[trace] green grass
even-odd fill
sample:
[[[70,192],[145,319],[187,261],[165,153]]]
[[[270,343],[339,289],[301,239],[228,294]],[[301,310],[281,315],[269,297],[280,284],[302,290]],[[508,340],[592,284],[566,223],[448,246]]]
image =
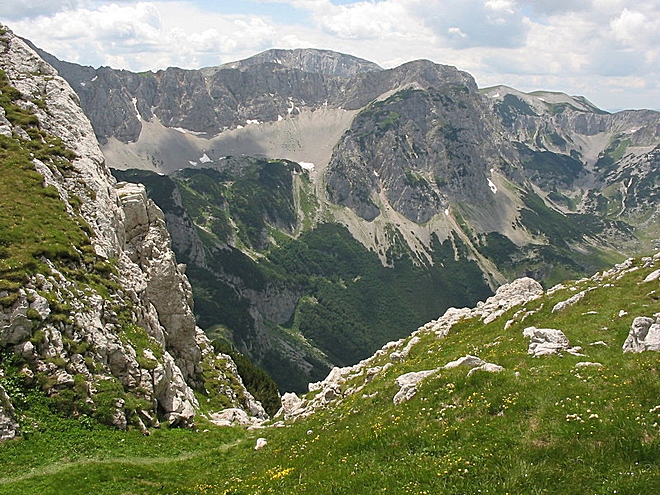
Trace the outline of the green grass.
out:
[[[467,493],[624,494],[654,493],[660,485],[660,365],[657,353],[623,354],[621,350],[633,317],[660,312],[657,285],[639,283],[653,268],[641,268],[606,286],[591,290],[580,302],[558,314],[550,313],[554,305],[578,291],[598,285],[589,280],[513,309],[487,326],[475,318],[456,325],[444,340],[425,333],[407,358],[376,377],[363,390],[288,426],[251,432],[239,429],[219,429],[200,423],[197,431],[158,429],[149,437],[97,427],[86,428],[81,422],[59,420],[21,439],[0,445],[0,494],[57,493],[206,494],[331,493],[463,494]],[[423,382],[414,398],[395,407],[395,378],[404,372],[438,368],[468,352],[505,367],[500,374],[476,373],[468,378],[466,369],[444,370]],[[586,358],[569,355],[532,358],[527,353],[528,342],[521,330],[530,325],[562,329],[573,345],[582,345]],[[260,451],[253,450],[256,435],[266,437],[269,444]],[[602,367],[575,368],[578,361],[600,362]],[[364,383],[364,374],[343,385],[343,389]],[[387,355],[372,362],[372,366],[386,364]],[[503,323],[514,320],[506,331]],[[590,345],[599,340],[608,345]]]
[[[0,289],[11,293],[0,302],[4,306],[13,303],[15,292],[31,274],[44,270],[45,266],[40,260],[43,256],[60,265],[83,261],[95,262],[89,240],[89,227],[81,217],[67,212],[56,188],[44,185],[44,178],[36,171],[32,159],[37,158],[54,169],[66,174],[72,171],[71,161],[76,156],[64,147],[62,142],[39,129],[39,123],[36,117],[15,103],[22,95],[9,84],[5,74],[0,70],[0,104],[5,110],[7,118],[12,124],[23,127],[32,138],[28,140],[15,136],[0,136],[0,173],[2,177],[0,184]]]
[[[33,433],[28,439],[4,443],[1,448],[3,461],[0,467],[0,494],[36,493],[47,494],[78,493],[112,494],[123,493],[186,493],[180,489],[185,486],[188,493],[204,493],[197,490],[217,465],[223,463],[230,451],[235,450],[237,438],[246,436],[244,432],[230,429],[213,429],[208,431],[172,430],[167,429],[153,430],[149,438],[136,431],[124,432],[96,426],[89,428],[73,420],[58,420],[50,430]]]

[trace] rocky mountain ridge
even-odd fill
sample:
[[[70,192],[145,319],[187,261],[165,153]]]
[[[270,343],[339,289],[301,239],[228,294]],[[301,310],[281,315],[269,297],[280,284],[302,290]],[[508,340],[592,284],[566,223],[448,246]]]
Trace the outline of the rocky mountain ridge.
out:
[[[586,213],[638,223],[643,217],[648,229],[657,230],[657,213],[645,198],[655,194],[652,162],[658,151],[660,113],[649,111],[604,112],[583,98],[545,92],[527,94],[502,86],[479,90],[471,76],[452,67],[421,60],[384,70],[346,55],[316,50],[273,51],[233,64],[194,72],[175,69],[138,75],[106,68],[84,68],[50,58],[81,96],[82,105],[92,121],[111,168],[146,168],[162,173],[193,166],[221,166],[220,160],[229,155],[288,159],[308,164],[319,201],[348,207],[358,218],[333,210],[330,214],[346,225],[365,246],[375,250],[392,242],[385,232],[393,225],[411,249],[426,257],[433,231],[444,239],[463,219],[480,233],[499,232],[518,245],[539,241],[529,229],[514,229],[522,206],[520,195],[539,187],[547,207],[566,213]],[[631,183],[633,195],[627,192],[631,169],[640,169]],[[343,65],[356,67],[351,75],[335,68]],[[473,204],[490,204],[475,214]],[[622,197],[629,204],[617,213]]]
[[[101,142],[107,162],[117,169],[140,168],[175,177],[174,195],[180,195],[181,205],[165,210],[180,253],[193,251],[190,274],[199,285],[198,310],[217,316],[205,320],[205,331],[217,325],[248,355],[277,375],[291,376],[291,371],[274,371],[284,361],[294,361],[308,372],[336,362],[326,356],[334,352],[312,328],[307,301],[318,300],[320,289],[275,279],[266,264],[271,253],[326,223],[343,225],[366,252],[375,253],[383,266],[395,271],[410,261],[425,275],[425,281],[448,299],[457,292],[467,305],[508,281],[526,275],[552,285],[566,278],[591,274],[626,255],[655,250],[660,226],[658,219],[658,154],[660,113],[650,111],[604,112],[583,98],[548,92],[524,93],[502,86],[480,90],[470,75],[455,68],[422,60],[385,70],[344,55],[320,50],[270,51],[244,61],[199,71],[171,70],[140,74],[103,68],[96,70],[49,59],[75,88]],[[260,160],[263,204],[249,194],[247,181],[234,191],[238,170],[254,170],[254,160]],[[337,305],[321,321],[335,321],[334,335],[347,313]],[[229,315],[210,300],[226,298],[240,315]],[[280,163],[288,163],[286,175],[263,187]],[[477,281],[472,287],[450,288],[449,281],[467,277]],[[416,314],[403,323],[402,336],[422,322]],[[372,317],[365,330],[354,328],[351,333],[378,333]],[[266,354],[276,348],[278,365],[267,364]],[[339,279],[331,297],[335,298],[346,284]],[[457,302],[444,301],[444,307],[428,301],[438,312]],[[473,265],[482,273],[474,279]],[[451,263],[445,250],[455,253]]]
[[[200,408],[194,389],[206,397],[214,384],[213,406],[241,406],[255,416],[266,417],[262,408],[245,389],[230,357],[216,352],[196,323],[192,310],[192,291],[182,265],[177,264],[161,210],[147,197],[143,185],[118,184],[109,173],[90,124],[79,106],[79,99],[66,82],[25,43],[2,26],[0,34],[0,66],[2,73],[0,128],[3,157],[3,210],[11,215],[13,201],[26,201],[32,206],[2,220],[0,268],[0,344],[2,348],[1,386],[2,410],[10,418],[18,400],[22,408],[28,400],[22,390],[32,391],[30,397],[46,397],[52,407],[68,414],[89,416],[124,429],[132,423],[145,431],[163,421],[172,426],[191,426]],[[48,205],[56,210],[55,218],[41,220],[25,235],[22,229]],[[4,422],[3,439],[16,435],[20,418]],[[14,177],[26,190],[11,190]]]

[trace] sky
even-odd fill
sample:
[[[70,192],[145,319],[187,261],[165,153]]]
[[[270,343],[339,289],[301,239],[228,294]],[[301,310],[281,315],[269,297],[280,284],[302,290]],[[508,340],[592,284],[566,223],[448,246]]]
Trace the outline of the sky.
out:
[[[192,69],[236,61],[271,48],[323,48],[362,57],[387,69],[418,58],[455,66],[470,73],[481,87],[503,84],[523,91],[548,90],[583,96],[601,108],[611,111],[632,108],[660,109],[660,2],[656,0],[246,0],[161,0],[152,2],[89,0],[1,0],[0,21],[16,33],[62,60],[97,67],[102,66],[139,71],[163,69],[172,66]]]

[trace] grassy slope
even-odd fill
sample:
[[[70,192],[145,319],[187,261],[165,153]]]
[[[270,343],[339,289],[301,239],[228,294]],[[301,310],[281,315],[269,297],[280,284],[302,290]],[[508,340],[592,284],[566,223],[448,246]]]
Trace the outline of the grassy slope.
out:
[[[0,136],[0,245],[0,291],[7,291],[10,295],[0,299],[0,305],[9,306],[15,298],[18,289],[30,275],[44,269],[41,257],[45,256],[55,263],[81,261],[85,252],[85,262],[91,263],[95,261],[88,236],[88,227],[81,218],[67,213],[56,189],[52,186],[44,186],[44,178],[35,169],[32,159],[37,158],[54,170],[70,176],[74,174],[70,161],[76,156],[62,145],[62,141],[40,130],[37,118],[16,103],[22,98],[21,93],[9,85],[5,72],[0,70],[0,106],[4,109],[7,118],[12,124],[23,127],[30,136],[30,140],[17,137]]]
[[[408,358],[377,377],[362,392],[287,428],[250,432],[200,427],[200,431],[161,430],[146,439],[135,432],[88,431],[73,422],[56,422],[42,432],[0,446],[0,493],[128,493],[135,494],[168,493],[248,494],[265,493],[560,493],[564,494],[655,493],[660,485],[660,389],[658,353],[624,354],[620,350],[634,316],[660,312],[658,282],[639,283],[653,268],[645,268],[626,275],[614,285],[591,290],[579,303],[558,314],[550,314],[553,306],[576,292],[569,288],[527,304],[526,310],[539,310],[521,322],[520,314],[507,331],[503,324],[522,308],[515,308],[487,326],[473,319],[456,325],[444,340],[425,334]],[[467,379],[465,369],[446,370],[425,381],[413,399],[396,407],[391,400],[397,390],[393,380],[402,373],[440,367],[468,352],[505,367],[501,374],[476,373]],[[530,325],[563,329],[573,345],[582,345],[587,358],[568,355],[530,358],[521,330]],[[269,445],[261,451],[252,450],[256,436],[266,437]],[[578,361],[600,362],[602,367],[574,368]],[[574,284],[577,290],[598,285],[588,280]],[[591,346],[596,341],[605,341],[608,346]]]

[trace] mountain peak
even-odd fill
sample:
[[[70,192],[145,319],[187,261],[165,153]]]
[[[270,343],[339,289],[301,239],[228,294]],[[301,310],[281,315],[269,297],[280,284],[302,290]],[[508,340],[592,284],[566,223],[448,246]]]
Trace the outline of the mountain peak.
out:
[[[211,70],[216,70],[229,68],[234,69],[244,69],[255,65],[266,64],[277,64],[289,69],[297,69],[308,72],[340,77],[351,77],[363,72],[378,71],[383,69],[375,63],[353,56],[329,50],[317,49],[271,49],[240,61],[224,64]]]

